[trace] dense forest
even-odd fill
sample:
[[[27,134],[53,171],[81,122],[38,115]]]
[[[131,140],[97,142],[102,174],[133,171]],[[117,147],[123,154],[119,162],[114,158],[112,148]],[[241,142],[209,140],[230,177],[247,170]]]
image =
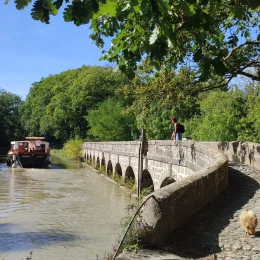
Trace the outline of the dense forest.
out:
[[[196,81],[193,73],[190,69],[185,67],[175,71],[166,67],[157,72],[149,60],[145,60],[138,68],[135,78],[130,80],[121,73],[110,67],[84,66],[78,69],[69,70],[56,75],[52,75],[32,84],[29,93],[24,101],[18,96],[4,90],[0,88],[0,117],[1,121],[0,134],[0,145],[5,145],[11,140],[23,138],[27,135],[45,136],[49,140],[62,143],[75,138],[97,141],[108,141],[135,140],[139,138],[141,128],[146,128],[148,139],[170,139],[172,128],[170,118],[174,115],[184,124],[186,129],[183,137],[190,137],[195,140],[221,141],[238,140],[244,140],[260,142],[260,86],[259,82],[247,79],[237,79],[237,84],[218,88],[211,87],[219,80],[217,75],[207,82],[200,83]]]

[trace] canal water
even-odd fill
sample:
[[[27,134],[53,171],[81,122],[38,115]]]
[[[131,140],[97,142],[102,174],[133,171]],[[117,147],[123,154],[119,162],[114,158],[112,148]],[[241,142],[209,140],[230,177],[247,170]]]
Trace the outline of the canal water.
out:
[[[61,259],[90,260],[103,259],[104,254],[111,251],[113,246],[122,233],[121,220],[128,215],[127,206],[133,202],[127,194],[115,185],[89,168],[81,168],[77,165],[69,164],[59,161],[54,162],[52,169],[36,169],[8,168],[5,163],[5,158],[0,158],[0,194],[0,259],[9,260],[16,260],[27,259],[32,251],[32,260],[48,259],[52,260]]]

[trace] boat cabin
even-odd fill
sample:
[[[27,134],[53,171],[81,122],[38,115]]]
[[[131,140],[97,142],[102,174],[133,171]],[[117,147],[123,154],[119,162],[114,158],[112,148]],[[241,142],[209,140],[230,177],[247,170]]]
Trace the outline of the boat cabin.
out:
[[[10,151],[13,152],[23,153],[36,151],[37,152],[48,153],[49,151],[49,143],[42,140],[44,139],[40,138],[35,139],[31,137],[27,137],[25,138],[29,140],[21,141],[12,141],[11,144]]]
[[[18,165],[24,168],[42,168],[51,166],[51,160],[49,143],[45,141],[45,137],[27,137],[22,141],[12,141],[10,149],[7,155],[7,165],[14,168]]]

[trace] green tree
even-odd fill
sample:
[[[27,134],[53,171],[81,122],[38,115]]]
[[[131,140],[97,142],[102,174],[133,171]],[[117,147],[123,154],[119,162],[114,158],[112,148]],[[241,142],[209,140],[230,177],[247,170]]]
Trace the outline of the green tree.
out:
[[[199,101],[201,112],[201,117],[197,116],[191,119],[190,122],[186,122],[187,132],[193,139],[201,141],[232,141],[237,140],[238,136],[238,132],[240,127],[240,119],[244,116],[245,112],[242,108],[243,108],[246,101],[245,97],[241,91],[237,90],[236,91],[220,92],[222,91],[210,92]]]
[[[90,110],[88,115],[86,118],[90,127],[88,133],[88,137],[90,140],[103,141],[115,141],[132,140],[139,134],[136,127],[135,120],[134,116],[130,114],[126,115],[122,113],[124,109],[121,102],[115,100],[111,98],[107,100],[99,104],[99,105],[96,109]]]
[[[0,145],[3,146],[9,145],[10,141],[19,139],[23,137],[24,139],[24,131],[20,121],[20,116],[19,109],[20,105],[21,107],[22,101],[20,97],[5,90],[0,88],[0,120],[1,124],[0,129]]]
[[[78,69],[65,71],[60,74],[50,76],[41,80],[41,81],[33,84],[23,106],[21,107],[22,117],[22,121],[27,131],[32,135],[42,135],[53,136],[62,142],[77,137],[84,139],[89,126],[85,118],[88,114],[88,110],[93,109],[99,103],[114,95],[115,90],[125,82],[125,77],[120,72],[113,72],[112,68],[105,68],[94,66],[84,66]]]
[[[78,26],[84,24],[89,24],[93,31],[91,37],[98,47],[104,48],[104,38],[112,37],[112,44],[109,50],[104,52],[103,59],[113,62],[117,62],[120,69],[133,77],[138,63],[144,56],[148,56],[153,64],[159,69],[163,65],[175,68],[183,64],[194,65],[198,70],[196,75],[200,81],[205,81],[212,76],[212,73],[225,77],[229,80],[238,75],[243,75],[259,81],[260,77],[246,71],[247,68],[254,67],[258,69],[260,64],[259,59],[260,42],[259,25],[260,2],[256,0],[155,0],[76,0],[72,1],[62,0],[35,0],[31,12],[33,19],[48,23],[51,15],[56,15],[61,7],[65,7],[63,17],[66,22],[73,22]],[[30,0],[15,0],[17,10],[22,9],[34,1]],[[225,82],[219,82],[219,85],[223,85]]]
[[[244,87],[244,94],[246,99],[245,108],[246,114],[240,120],[240,127],[238,131],[238,139],[243,141],[247,140],[255,142],[260,142],[260,84],[256,82],[252,81]]]
[[[20,108],[21,116],[21,121],[28,135],[34,135],[39,136],[43,134],[40,130],[40,128],[41,120],[45,112],[45,108],[50,101],[53,95],[52,96],[51,86],[51,82],[50,78],[45,78],[47,79],[42,78],[41,81],[33,83],[27,96],[25,101]]]
[[[187,68],[179,70],[177,74],[174,70],[165,68],[159,72],[154,70],[154,66],[148,61],[144,61],[139,67],[137,75],[129,84],[120,89],[119,95],[127,96],[132,102],[127,109],[126,113],[130,110],[136,117],[138,129],[145,128],[149,139],[170,139],[173,127],[170,118],[173,116],[177,116],[180,122],[190,118],[197,113],[199,113],[199,107],[196,103],[197,91],[200,86],[194,81],[194,74]]]

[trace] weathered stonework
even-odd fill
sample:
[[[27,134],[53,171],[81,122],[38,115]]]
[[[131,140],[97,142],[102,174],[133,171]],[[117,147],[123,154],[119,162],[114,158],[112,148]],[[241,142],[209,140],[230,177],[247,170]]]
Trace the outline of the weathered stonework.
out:
[[[215,153],[197,143],[190,141],[184,141],[180,142],[176,141],[148,141],[148,153],[143,162],[144,170],[147,170],[151,177],[154,188],[154,190],[160,189],[165,178],[172,177],[175,181],[180,180],[202,169],[212,162]],[[102,165],[97,165],[97,161],[104,161],[105,170],[108,171],[108,161],[112,167],[113,175],[115,172],[115,166],[118,165],[121,167],[123,179],[125,178],[125,174],[128,167],[131,167],[137,184],[138,178],[138,161],[139,141],[132,141],[130,142],[86,142],[83,146],[84,154],[87,159],[91,158],[95,168],[101,168]]]
[[[212,199],[219,195],[220,192],[224,190],[228,183],[227,157],[223,152],[208,147],[192,141],[148,141],[148,152],[143,162],[144,169],[142,186],[146,187],[152,184],[154,191],[142,210],[142,219],[143,227],[150,230],[144,238],[145,243],[151,245],[158,245],[175,229],[185,222],[187,219],[198,211]],[[87,159],[95,157],[94,168],[102,167],[96,164],[97,160],[103,161],[106,171],[112,171],[113,174],[121,172],[124,180],[131,173],[137,184],[138,180],[138,163],[139,141],[131,142],[87,142],[83,144],[84,155]],[[169,178],[174,179],[175,182],[166,186]]]
[[[211,200],[217,196],[226,188],[228,180],[227,167],[227,158],[222,154],[218,153],[215,157],[215,161],[211,163],[205,168],[172,184],[164,187],[150,195],[149,198],[143,208],[142,213],[142,222],[144,230],[149,232],[145,232],[144,243],[148,245],[158,245],[164,241],[171,232],[185,222],[190,217],[197,212]]]
[[[260,169],[260,144],[258,143],[249,142],[245,141],[244,142],[240,141],[233,141],[229,142],[200,142],[201,145],[207,147],[220,150],[228,156],[228,160],[232,162],[245,164],[253,167],[257,169]]]

